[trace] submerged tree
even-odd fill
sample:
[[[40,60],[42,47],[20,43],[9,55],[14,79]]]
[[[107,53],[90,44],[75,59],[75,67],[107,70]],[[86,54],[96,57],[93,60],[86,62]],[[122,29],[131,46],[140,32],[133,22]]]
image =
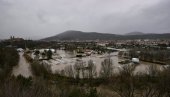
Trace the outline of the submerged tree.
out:
[[[73,66],[72,65],[68,65],[70,66],[66,66],[64,69],[64,72],[66,76],[71,77],[73,78],[74,76]]]
[[[80,62],[76,62],[74,66],[75,76],[78,80],[80,77],[80,68],[81,70],[80,65],[81,63]]]
[[[40,52],[39,50],[36,50],[34,54],[35,56],[34,60],[35,58],[35,60],[39,60],[40,54],[39,56]]]
[[[47,52],[47,59],[52,59],[52,51],[49,49]]]
[[[93,77],[97,76],[96,67],[93,62],[93,60],[89,60],[88,63],[88,74],[89,78],[93,78]]]
[[[100,76],[104,78],[106,78],[111,77],[111,76],[113,72],[113,64],[112,59],[108,58],[109,59],[105,59],[101,64]]]

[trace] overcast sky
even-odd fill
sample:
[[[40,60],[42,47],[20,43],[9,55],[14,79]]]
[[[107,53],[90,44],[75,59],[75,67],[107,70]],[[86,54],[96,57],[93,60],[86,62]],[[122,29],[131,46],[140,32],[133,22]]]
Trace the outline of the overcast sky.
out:
[[[170,33],[170,0],[0,0],[0,39],[8,38],[11,35],[18,37],[37,39],[45,37],[52,36],[67,30],[77,30],[89,32],[100,32],[104,33],[123,34],[130,32],[138,31],[148,33]]]

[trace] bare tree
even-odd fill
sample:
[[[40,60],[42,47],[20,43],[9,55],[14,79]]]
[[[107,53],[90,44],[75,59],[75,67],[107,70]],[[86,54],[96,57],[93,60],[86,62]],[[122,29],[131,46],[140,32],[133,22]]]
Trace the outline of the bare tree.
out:
[[[104,59],[104,60],[101,64],[100,76],[104,78],[106,78],[111,77],[111,76],[113,72],[113,64],[112,59],[108,58],[109,59]]]
[[[135,69],[135,65],[131,65],[130,64],[123,66],[121,71],[120,72],[121,77],[123,75],[127,77],[130,76],[128,77],[134,76],[134,72],[133,72]]]
[[[113,91],[117,93],[120,97],[136,97],[134,96],[135,92],[135,78],[133,74],[134,68],[136,68],[132,65],[127,65],[125,66],[124,66],[122,70],[120,72],[119,76],[115,80],[113,84],[114,84],[112,90],[113,88]]]
[[[93,78],[93,77],[97,76],[96,67],[93,62],[93,60],[89,60],[88,63],[88,70],[89,78]]]
[[[82,72],[82,77],[84,77],[84,71],[82,69],[84,66],[84,64],[82,60],[78,61],[77,61],[74,66],[75,76],[76,78],[80,78],[81,70]]]
[[[150,65],[148,69],[148,72],[149,76],[154,76],[158,75],[159,71],[157,65]]]
[[[73,65],[72,67],[72,65],[68,65],[70,66],[66,66],[64,69],[65,73],[66,76],[70,77],[74,77]]]
[[[86,69],[86,63],[82,61],[81,61],[79,65],[80,65],[81,75],[82,78],[85,78],[86,76],[86,71],[85,73]]]
[[[49,49],[47,52],[47,59],[52,59],[52,54],[53,54],[51,50]]]
[[[145,79],[144,81],[146,82],[143,82],[142,97],[169,97],[170,95],[170,75],[169,77],[170,70],[169,68],[165,69],[163,70],[165,71],[160,72],[157,67],[156,65],[151,65],[149,68],[149,75],[147,76],[147,80]]]

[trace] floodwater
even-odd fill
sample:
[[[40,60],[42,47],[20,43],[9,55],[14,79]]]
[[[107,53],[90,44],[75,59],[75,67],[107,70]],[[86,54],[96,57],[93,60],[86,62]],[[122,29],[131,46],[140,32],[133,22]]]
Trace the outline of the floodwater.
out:
[[[77,60],[83,60],[83,62],[87,65],[89,60],[93,60],[93,61],[96,66],[97,73],[98,71],[99,73],[101,66],[101,62],[109,55],[107,54],[99,55],[95,54],[90,56],[80,58],[76,58],[74,54],[71,52],[67,52],[63,50],[57,50],[57,55],[52,56],[54,57],[58,55],[59,55],[63,58],[60,59],[50,60],[51,61],[47,63],[50,63],[51,67],[53,72],[63,70],[66,66],[70,65],[74,65]],[[118,53],[116,52],[114,53],[113,53],[109,56],[113,56],[111,58],[113,61],[113,63],[115,67],[119,67],[120,65],[119,63],[118,65],[118,60],[119,62],[117,55]]]
[[[15,76],[22,75],[22,76],[27,78],[31,76],[32,76],[31,70],[30,69],[30,65],[23,56],[23,52],[20,52],[19,55],[20,57],[18,65],[13,68],[13,70],[12,74]]]
[[[96,71],[99,73],[101,66],[101,62],[109,56],[110,56],[111,60],[112,58],[113,64],[113,68],[114,68],[113,72],[117,73],[124,65],[122,65],[118,63],[118,62],[123,59],[119,59],[118,56],[118,52],[114,52],[109,55],[110,54],[97,55],[99,54],[94,54],[90,56],[79,58],[76,58],[74,54],[75,53],[69,52],[67,52],[63,50],[57,50],[57,54],[53,56],[54,58],[54,60],[51,60],[46,63],[50,64],[53,72],[57,71],[64,70],[65,67],[69,65],[74,65],[77,60],[77,59],[81,60],[79,59],[84,60],[82,61],[86,63],[84,64],[88,64],[89,59],[90,60],[94,60],[93,61],[96,66]],[[153,63],[144,62],[140,62],[140,64],[136,66],[134,73],[136,74],[139,73],[148,73],[149,67],[149,66],[153,64]],[[54,57],[59,56],[63,57],[61,59],[57,59]],[[158,64],[154,64],[160,69],[161,69],[161,66]]]
[[[62,50],[57,50],[57,53],[54,54],[52,59],[48,61],[44,60],[43,62],[44,62],[50,65],[53,73],[57,72],[58,71],[64,70],[65,67],[70,65],[74,65],[75,64],[77,60],[82,60],[87,65],[89,60],[93,60],[93,61],[96,66],[96,70],[98,75],[101,67],[101,62],[105,60],[104,59],[108,57],[109,55],[111,59],[112,59],[113,63],[113,72],[115,73],[119,72],[124,65],[122,65],[118,63],[121,59],[118,58],[118,52],[114,52],[110,54],[104,54],[102,55],[94,54],[90,56],[80,58],[76,58],[73,52],[70,52]],[[20,57],[19,64],[13,68],[13,75],[17,76],[19,75],[23,75],[21,76],[27,77],[32,76],[32,74],[30,68],[30,64],[27,62],[26,61],[24,57],[23,56],[23,52],[19,53]],[[148,73],[148,67],[154,63],[140,62],[140,64],[136,66],[135,70],[134,71],[135,74],[140,73]],[[160,69],[163,68],[158,64],[155,65]]]

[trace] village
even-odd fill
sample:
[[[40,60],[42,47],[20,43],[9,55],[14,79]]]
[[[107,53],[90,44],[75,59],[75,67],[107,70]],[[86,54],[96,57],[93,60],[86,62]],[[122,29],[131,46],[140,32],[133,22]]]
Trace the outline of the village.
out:
[[[54,90],[50,88],[56,89],[53,95],[62,95],[67,94],[72,96],[72,89],[67,90],[70,92],[62,93],[64,89],[66,92],[66,87],[76,89],[78,90],[73,90],[74,92],[79,93],[80,88],[85,95],[97,95],[94,97],[105,97],[98,94],[100,93],[109,97],[114,95],[117,97],[123,93],[127,94],[127,90],[134,95],[138,93],[132,89],[143,91],[135,97],[141,97],[142,94],[147,92],[148,87],[156,91],[155,88],[168,89],[170,61],[169,40],[163,40],[167,42],[160,41],[155,45],[148,45],[149,41],[143,46],[138,46],[140,42],[137,40],[126,41],[120,40],[119,42],[111,41],[84,41],[86,42],[78,41],[67,42],[65,41],[50,41],[52,42],[40,41],[26,40],[19,38],[12,37],[9,39],[0,41],[0,56],[1,60],[0,67],[0,79],[2,79],[2,83],[11,84],[3,86],[0,90],[2,91],[8,89],[14,86],[17,88],[24,86],[21,88],[27,87],[28,91],[33,94],[31,90],[32,89],[36,90],[37,89],[42,93],[44,93],[48,88],[50,92]],[[148,86],[148,84],[154,85],[163,84],[163,83],[167,85],[159,86]],[[14,93],[21,93],[21,91],[7,90]],[[150,40],[150,44],[151,43],[159,40]],[[124,89],[120,91],[116,87]],[[1,64],[6,63],[6,66],[1,65]],[[111,86],[116,90],[112,90]],[[158,93],[162,93],[162,91],[158,91]],[[157,92],[153,94],[157,96]],[[61,93],[56,94],[56,91]],[[122,93],[117,95],[117,92]],[[7,79],[10,82],[6,82]],[[0,91],[0,95],[3,95]],[[44,94],[47,97],[48,94]],[[147,88],[142,88],[145,86]],[[94,96],[87,96],[92,97]]]
[[[41,47],[41,44],[45,42],[39,42],[39,46],[34,47],[34,49],[25,47],[26,45],[27,47],[27,42],[22,42],[25,41],[21,38],[16,38],[16,40],[13,36],[10,40],[6,40],[9,41],[14,45],[16,41],[16,44],[24,43],[23,46],[24,48],[16,48],[20,55],[25,55],[25,54],[35,61],[39,61],[42,63],[48,64],[50,67],[53,73],[64,71],[64,69],[71,65],[72,66],[73,66],[78,62],[80,62],[85,66],[81,68],[88,68],[88,61],[92,60],[94,65],[96,65],[97,76],[99,76],[102,61],[103,61],[108,58],[112,60],[113,62],[114,70],[112,70],[116,73],[118,73],[124,66],[129,65],[134,65],[137,69],[133,72],[136,73],[148,73],[149,67],[150,66],[154,64],[156,64],[157,68],[161,71],[165,68],[169,67],[169,61],[164,62],[160,61],[160,62],[156,61],[156,62],[149,61],[142,59],[142,56],[139,56],[141,52],[140,50],[136,50],[136,48],[132,53],[132,49],[136,47],[129,47],[130,43],[133,43],[133,45],[137,45],[142,44],[146,46],[150,43],[157,43],[157,47],[158,45],[159,44],[164,44],[168,45],[169,42],[167,41],[162,42],[162,39],[159,43],[158,41],[159,40],[146,40],[148,41],[144,44],[145,43],[138,41],[140,40],[132,41],[126,41],[123,45],[123,41],[112,44],[114,43],[110,41],[92,42],[76,42],[70,43],[72,42],[54,42],[53,44],[49,45],[51,43],[46,43],[42,46],[47,46],[45,47]],[[148,47],[155,49],[155,47],[151,47],[154,45],[149,45]],[[139,49],[141,47],[135,46]],[[21,72],[20,72],[20,74],[25,74]],[[169,47],[167,47],[168,51]],[[23,64],[27,64],[29,63],[25,63]],[[162,48],[166,49],[165,47]],[[25,67],[28,68],[29,66]],[[14,71],[18,71],[17,70],[14,70]],[[19,71],[21,71],[22,70],[18,70]],[[18,46],[13,46],[16,47]],[[23,57],[25,56],[20,56]]]

